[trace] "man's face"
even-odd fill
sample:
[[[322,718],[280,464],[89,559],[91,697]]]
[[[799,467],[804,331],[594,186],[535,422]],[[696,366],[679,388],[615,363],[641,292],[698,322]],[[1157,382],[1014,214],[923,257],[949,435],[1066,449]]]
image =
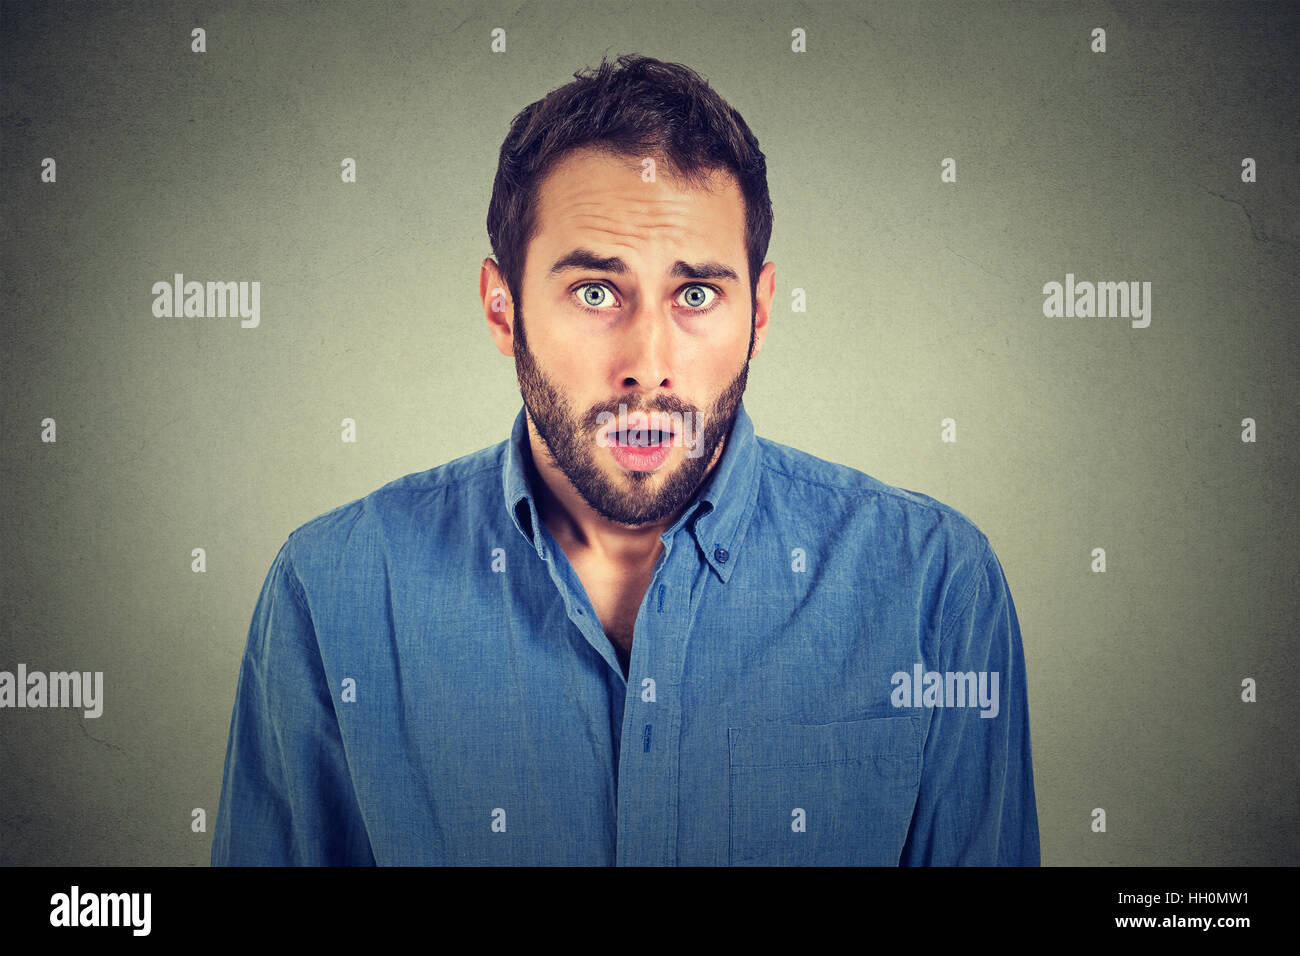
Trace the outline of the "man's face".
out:
[[[521,300],[515,307],[513,349],[521,392],[529,414],[553,461],[595,513],[628,527],[662,520],[684,507],[697,491],[734,422],[746,383],[755,313],[747,283],[743,198],[733,177],[716,173],[709,191],[685,189],[665,175],[644,182],[640,166],[590,149],[566,155],[545,178],[537,198],[537,231],[527,251]],[[651,435],[651,429],[673,431],[671,439]]]

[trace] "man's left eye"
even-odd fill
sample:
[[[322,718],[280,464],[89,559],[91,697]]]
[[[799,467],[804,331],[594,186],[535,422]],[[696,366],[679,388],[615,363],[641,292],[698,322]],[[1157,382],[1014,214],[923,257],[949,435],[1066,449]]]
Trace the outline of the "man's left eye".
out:
[[[701,309],[712,304],[718,294],[708,286],[698,285],[692,285],[683,290],[682,297],[684,304],[693,309]]]

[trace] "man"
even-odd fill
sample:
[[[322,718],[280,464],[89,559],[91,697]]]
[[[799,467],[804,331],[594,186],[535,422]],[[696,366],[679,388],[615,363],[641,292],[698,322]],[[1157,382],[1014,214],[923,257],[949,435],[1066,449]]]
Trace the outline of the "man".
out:
[[[759,353],[771,320],[775,265],[763,262],[772,222],[763,155],[745,122],[688,68],[624,56],[531,105],[515,118],[501,153],[487,224],[495,255],[482,264],[479,293],[496,347],[514,359],[524,404],[508,441],[388,485],[294,530],[275,559],[254,612],[235,703],[212,855],[213,864],[1037,864],[1040,860],[1019,622],[1000,565],[982,532],[952,507],[756,436],[741,401],[750,359]]]

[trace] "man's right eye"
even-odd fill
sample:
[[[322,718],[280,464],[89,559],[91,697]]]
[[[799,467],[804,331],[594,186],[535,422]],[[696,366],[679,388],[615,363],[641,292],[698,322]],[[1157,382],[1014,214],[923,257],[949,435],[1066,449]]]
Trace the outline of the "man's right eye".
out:
[[[598,283],[584,283],[573,290],[578,296],[584,310],[590,312],[609,311],[603,307],[612,304],[612,293],[606,285]]]

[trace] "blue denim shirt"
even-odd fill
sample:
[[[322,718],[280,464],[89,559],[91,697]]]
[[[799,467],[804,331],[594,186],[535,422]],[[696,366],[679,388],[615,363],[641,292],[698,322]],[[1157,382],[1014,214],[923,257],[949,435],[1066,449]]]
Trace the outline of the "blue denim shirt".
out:
[[[570,562],[538,517],[523,408],[508,441],[391,483],[292,531],[272,563],[254,612],[239,675],[211,856],[212,864],[679,865],[1037,865],[1040,859],[1021,634],[1003,571],[984,534],[966,516],[926,495],[889,486],[861,472],[756,436],[742,404],[722,456],[694,501],[662,536],[664,548],[636,618],[628,679]]]

